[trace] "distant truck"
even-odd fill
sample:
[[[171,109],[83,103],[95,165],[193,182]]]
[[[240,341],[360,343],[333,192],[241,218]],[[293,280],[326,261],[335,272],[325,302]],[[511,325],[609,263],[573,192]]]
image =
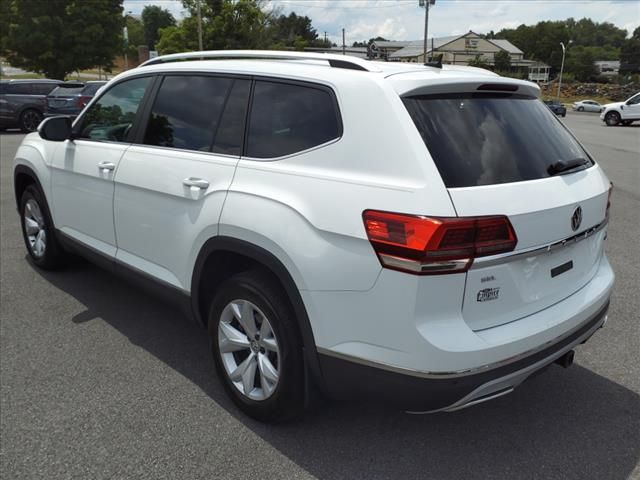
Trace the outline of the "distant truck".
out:
[[[631,124],[635,121],[640,120],[640,92],[639,92],[623,102],[617,102],[604,105],[599,118],[608,126],[615,126],[619,124],[626,126]]]

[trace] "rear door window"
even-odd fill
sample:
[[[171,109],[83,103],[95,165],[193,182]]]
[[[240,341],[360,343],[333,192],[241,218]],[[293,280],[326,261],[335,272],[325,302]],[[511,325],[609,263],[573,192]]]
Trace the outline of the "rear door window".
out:
[[[217,153],[240,156],[244,137],[245,124],[251,81],[236,79],[226,102],[225,108],[220,121],[216,128],[214,139],[213,152]]]
[[[165,76],[154,102],[144,138],[144,144],[198,151],[211,151],[214,140],[234,79],[230,78],[207,76],[176,76]]]
[[[404,98],[403,101],[432,157],[446,186],[451,188],[516,182],[550,177],[549,165],[583,158],[592,163],[586,152],[542,102],[534,98],[505,95],[489,95],[470,94],[450,96],[421,96]]]
[[[341,136],[341,124],[336,102],[329,90],[318,86],[280,83],[260,80],[255,83],[248,135],[246,156],[257,158],[274,158],[299,152],[325,143]]]

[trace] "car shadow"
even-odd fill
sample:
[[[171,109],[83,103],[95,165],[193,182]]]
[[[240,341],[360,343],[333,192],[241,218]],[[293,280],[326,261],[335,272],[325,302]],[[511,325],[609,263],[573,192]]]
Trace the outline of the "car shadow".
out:
[[[62,272],[44,272],[32,266],[35,272],[83,304],[87,310],[67,320],[77,323],[105,322],[192,382],[237,419],[299,466],[320,479],[431,478],[445,479],[492,478],[533,478],[624,479],[629,477],[640,456],[640,395],[577,364],[566,371],[555,365],[505,397],[461,411],[447,414],[413,415],[373,404],[320,402],[299,421],[280,425],[265,425],[245,417],[228,399],[212,368],[205,330],[159,299],[131,286],[117,277],[88,263],[79,260]]]

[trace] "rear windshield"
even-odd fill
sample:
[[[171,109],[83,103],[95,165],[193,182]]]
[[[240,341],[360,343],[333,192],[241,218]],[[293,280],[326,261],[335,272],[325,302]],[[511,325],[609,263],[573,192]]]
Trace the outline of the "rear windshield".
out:
[[[85,96],[93,96],[98,90],[100,88],[105,84],[103,83],[90,83],[85,86],[81,93]]]
[[[57,97],[62,96],[72,96],[81,93],[84,87],[68,87],[58,86],[49,93],[49,96]]]
[[[593,164],[584,150],[540,100],[527,97],[470,94],[443,97],[439,96],[422,96],[403,98],[404,103],[424,141],[435,163],[446,186],[450,188],[508,183],[549,177],[548,167],[560,161],[565,162],[583,157]]]

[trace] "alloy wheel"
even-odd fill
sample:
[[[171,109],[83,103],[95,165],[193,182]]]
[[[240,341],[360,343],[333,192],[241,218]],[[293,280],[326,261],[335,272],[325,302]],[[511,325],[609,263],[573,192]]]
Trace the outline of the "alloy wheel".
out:
[[[249,301],[241,299],[237,299],[230,302],[222,311],[218,325],[218,346],[225,372],[237,390],[246,397],[252,400],[262,401],[270,397],[276,389],[280,376],[280,351],[277,339],[268,318],[264,314],[256,305]]]
[[[36,131],[41,121],[41,117],[39,113],[33,110],[28,110],[23,113],[22,122],[23,126],[27,131],[32,132]]]
[[[618,124],[620,120],[620,119],[619,115],[615,112],[609,112],[605,117],[605,121],[608,126],[614,126]]]
[[[29,199],[25,204],[24,215],[24,227],[31,251],[35,257],[39,258],[43,257],[46,251],[47,242],[44,219],[41,209],[37,202],[33,199]]]

